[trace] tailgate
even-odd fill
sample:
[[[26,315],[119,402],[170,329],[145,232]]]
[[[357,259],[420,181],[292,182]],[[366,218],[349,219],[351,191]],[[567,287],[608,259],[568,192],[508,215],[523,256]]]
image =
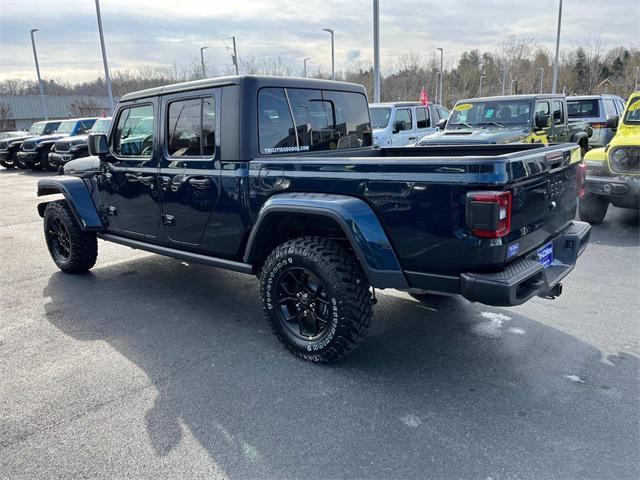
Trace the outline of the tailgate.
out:
[[[508,244],[506,261],[510,262],[534,249],[541,247],[575,218],[579,190],[578,168],[580,161],[579,146],[566,144],[548,148],[536,154],[530,154],[527,158],[515,159],[511,165],[513,182],[510,186],[513,198],[511,224],[511,229],[507,238]]]

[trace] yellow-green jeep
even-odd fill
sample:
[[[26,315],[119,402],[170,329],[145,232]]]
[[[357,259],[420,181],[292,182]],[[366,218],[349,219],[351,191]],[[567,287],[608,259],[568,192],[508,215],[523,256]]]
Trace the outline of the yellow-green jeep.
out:
[[[606,147],[593,149],[584,156],[587,168],[586,191],[585,196],[580,200],[579,211],[581,219],[590,223],[595,224],[602,222],[605,216],[610,203],[618,207],[636,209],[640,209],[640,92],[635,92],[630,96],[621,120],[616,116],[607,118],[607,123],[617,130],[615,135]]]

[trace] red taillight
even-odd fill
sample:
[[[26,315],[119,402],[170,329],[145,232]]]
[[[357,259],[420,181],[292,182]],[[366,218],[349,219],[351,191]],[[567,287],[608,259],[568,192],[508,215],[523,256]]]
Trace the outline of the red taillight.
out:
[[[475,236],[482,238],[489,238],[493,239],[503,237],[509,233],[511,224],[511,218],[512,196],[510,191],[482,191],[480,192],[469,192],[467,195],[466,216],[467,224]]]
[[[578,195],[579,198],[583,198],[586,192],[586,180],[587,168],[586,164],[583,162],[577,165],[576,176]]]
[[[593,128],[601,129],[602,128],[607,128],[607,123],[605,122],[591,122],[590,125]]]

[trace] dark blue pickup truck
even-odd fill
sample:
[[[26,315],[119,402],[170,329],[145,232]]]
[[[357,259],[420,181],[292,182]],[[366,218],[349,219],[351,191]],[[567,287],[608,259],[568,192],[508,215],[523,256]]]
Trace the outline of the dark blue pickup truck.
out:
[[[62,193],[65,200],[45,202],[37,207],[44,220],[46,243],[58,268],[69,273],[85,272],[96,264],[98,238],[168,256],[259,276],[264,312],[276,336],[295,354],[309,361],[332,361],[352,350],[368,331],[376,289],[393,288],[417,293],[446,292],[491,305],[518,305],[537,295],[553,299],[561,293],[561,281],[572,269],[589,241],[590,225],[575,221],[577,199],[583,189],[584,173],[578,145],[524,144],[374,148],[365,88],[352,84],[319,80],[248,76],[211,79],[157,88],[125,95],[118,104],[109,133],[89,135],[90,156],[67,163],[60,176],[38,180],[38,196]]]

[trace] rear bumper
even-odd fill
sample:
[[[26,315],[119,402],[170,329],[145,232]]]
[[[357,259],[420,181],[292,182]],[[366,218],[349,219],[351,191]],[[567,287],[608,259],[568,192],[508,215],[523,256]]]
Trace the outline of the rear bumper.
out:
[[[561,281],[574,267],[578,258],[584,251],[588,243],[591,227],[587,222],[572,221],[570,225],[548,243],[553,243],[554,258],[553,263],[545,269],[538,260],[536,251],[510,264],[502,271],[488,274],[464,273],[458,276],[432,275],[413,272],[405,272],[411,287],[450,293],[457,293],[472,301],[498,306],[513,306],[522,304],[534,296],[553,298],[561,293]]]

